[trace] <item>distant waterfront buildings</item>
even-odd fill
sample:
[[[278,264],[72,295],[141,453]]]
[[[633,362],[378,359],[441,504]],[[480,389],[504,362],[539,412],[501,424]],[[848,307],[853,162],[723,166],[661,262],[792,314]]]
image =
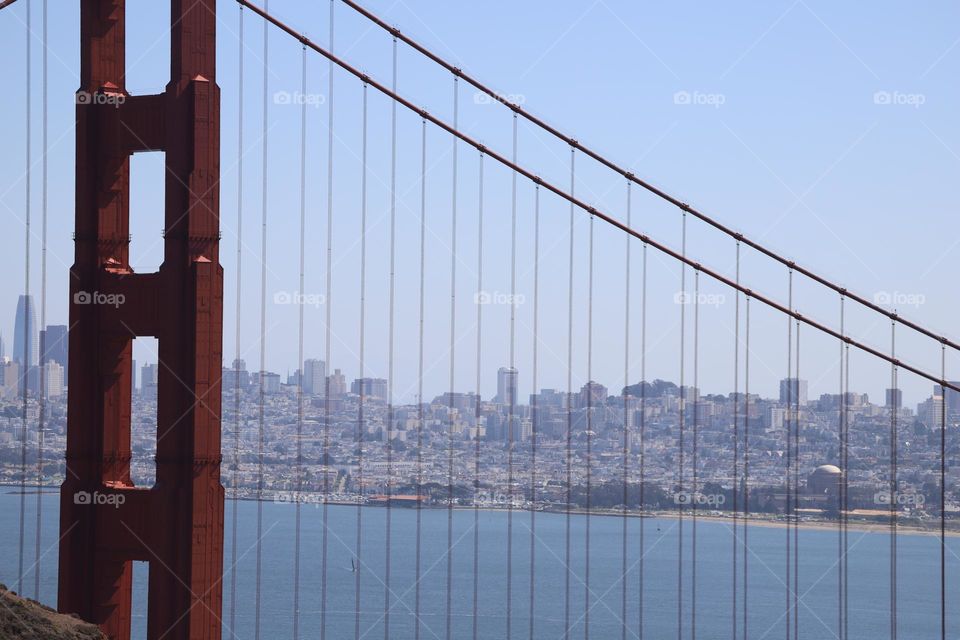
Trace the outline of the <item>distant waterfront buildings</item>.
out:
[[[792,378],[787,378],[780,381],[779,401],[783,404],[795,404],[799,401],[800,406],[806,406],[808,399],[808,384],[807,380]]]
[[[351,392],[355,395],[362,395],[367,398],[375,398],[386,401],[388,393],[387,382],[384,378],[360,378],[354,380],[351,386]]]

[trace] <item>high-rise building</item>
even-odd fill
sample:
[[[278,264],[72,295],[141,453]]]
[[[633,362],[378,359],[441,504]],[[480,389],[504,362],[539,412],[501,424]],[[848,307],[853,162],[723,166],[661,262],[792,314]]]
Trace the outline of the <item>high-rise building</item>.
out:
[[[347,390],[345,378],[340,369],[335,369],[334,373],[330,377],[330,381],[329,385],[331,398],[340,398],[346,394]]]
[[[598,382],[591,381],[583,385],[579,395],[579,407],[581,408],[602,406],[606,402],[608,391],[606,387]]]
[[[312,395],[323,396],[326,390],[326,364],[323,360],[315,359],[306,359],[303,364],[303,393]]]
[[[934,385],[934,395],[943,397],[946,403],[946,411],[949,416],[955,418],[960,417],[960,393],[956,392],[949,388],[945,389],[940,385]],[[950,384],[960,387],[960,382],[951,380]]]
[[[131,367],[131,395],[135,396],[137,392],[137,363],[135,359],[133,359]]]
[[[4,361],[6,356],[5,347],[5,343],[1,332],[0,334],[0,362]]]
[[[158,364],[146,364],[141,368],[140,385],[141,395],[150,398],[156,398],[158,381]]]
[[[517,394],[517,388],[518,372],[516,368],[500,367],[497,373],[497,393],[496,402],[505,405],[516,405],[518,401]]]
[[[32,296],[20,295],[17,304],[15,320],[15,331],[13,347],[12,360],[28,366],[36,366],[39,361],[39,338],[36,323],[33,300]]]
[[[807,404],[808,396],[808,383],[806,380],[794,378],[788,378],[780,380],[780,404],[795,404],[799,401],[799,405],[803,406]]]
[[[44,329],[40,331],[40,342],[41,364],[50,361],[58,362],[66,371],[68,367],[68,327],[65,325],[49,325]]]
[[[58,398],[62,396],[64,391],[64,369],[62,365],[56,361],[50,360],[43,365],[44,371],[44,376],[45,396],[47,399]]]
[[[6,358],[0,365],[0,398],[8,401],[17,397],[20,392],[20,372],[22,369],[19,364]]]
[[[262,378],[263,392],[265,394],[274,394],[279,393],[281,377],[279,374],[267,371],[253,373],[253,384],[260,385]]]
[[[358,395],[363,395],[366,399],[375,398],[386,401],[388,392],[386,380],[381,378],[360,378],[354,380],[351,385],[351,393]]]
[[[891,389],[887,388],[885,393],[886,407],[898,410],[903,406],[902,404],[903,398],[901,389]]]

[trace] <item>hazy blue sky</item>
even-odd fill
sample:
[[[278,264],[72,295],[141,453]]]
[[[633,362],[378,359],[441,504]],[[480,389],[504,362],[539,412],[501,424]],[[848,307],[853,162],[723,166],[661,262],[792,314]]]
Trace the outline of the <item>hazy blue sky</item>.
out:
[[[405,32],[591,147],[725,223],[868,297],[887,296],[903,314],[956,337],[957,208],[960,6],[947,2],[862,4],[796,0],[747,3],[551,2],[370,1],[365,4]],[[275,94],[299,91],[300,49],[291,39],[271,29],[268,80],[269,130],[267,368],[283,373],[296,366],[297,307],[273,303],[275,295],[298,290],[300,110]],[[72,258],[74,131],[79,2],[50,1],[48,324],[67,321],[67,270]],[[33,26],[39,39],[40,1],[22,0],[0,14],[0,51],[6,63],[0,113],[5,152],[0,159],[0,232],[5,239],[0,258],[0,327],[10,350],[17,293],[23,290],[25,195],[25,10],[34,6]],[[358,372],[360,82],[340,71],[335,74],[335,205],[332,364],[353,378]],[[251,370],[258,367],[263,72],[261,20],[246,15],[241,352]],[[450,204],[452,142],[432,127],[427,138],[427,335],[425,393],[431,397],[449,385]],[[398,109],[397,397],[410,401],[416,389],[420,133],[418,117]],[[367,374],[386,375],[387,258],[389,245],[390,109],[387,99],[370,91]],[[219,83],[222,89],[222,255],[226,273],[224,361],[233,359],[237,234],[238,5],[219,2]],[[566,387],[568,207],[544,194],[541,212],[540,387]],[[593,377],[615,389],[624,382],[624,238],[596,223]],[[308,57],[306,294],[324,294],[326,231],[327,62],[312,52]],[[477,152],[459,146],[456,387],[473,389],[476,368]],[[679,376],[680,269],[650,250],[647,378]],[[167,2],[129,1],[127,89],[134,93],[161,91],[168,71]],[[133,266],[140,271],[155,270],[162,256],[162,155],[135,157],[132,192]],[[732,389],[733,295],[704,278],[703,293],[722,295],[701,306],[700,386],[707,393]],[[484,291],[510,293],[510,175],[486,161]],[[518,294],[516,361],[523,395],[531,386],[533,188],[522,179],[518,186]],[[390,38],[338,2],[336,51],[382,81],[390,82]],[[786,372],[786,321],[753,305],[751,389],[770,396]],[[446,120],[452,116],[452,78],[400,45],[399,91]],[[492,147],[509,152],[511,115],[460,87],[460,126]],[[587,377],[587,215],[576,213],[575,314],[574,384],[579,387]],[[567,186],[570,153],[563,145],[521,122],[519,160],[546,178]],[[802,330],[801,372],[814,396],[838,389],[837,343]],[[495,369],[509,362],[509,306],[483,307],[483,394],[495,393]],[[39,293],[40,175],[40,41],[33,40],[32,291]],[[625,218],[624,180],[578,158],[576,193],[606,211]],[[673,247],[680,247],[680,212],[634,189],[633,225]],[[690,219],[687,250],[705,264],[732,275],[734,242]],[[326,46],[329,2],[271,1],[271,11]],[[786,270],[745,250],[741,272],[747,285],[786,302]],[[805,314],[837,325],[838,298],[798,279],[794,301]],[[633,243],[630,382],[640,379],[640,243]],[[858,355],[853,360],[853,386],[881,402],[890,367]],[[850,309],[847,329],[870,344],[889,349],[890,324]],[[898,331],[898,351],[906,359],[938,372],[939,346]],[[324,357],[323,304],[306,307],[306,356]],[[901,375],[907,403],[927,397],[931,384]],[[137,342],[137,360],[155,360],[153,344]],[[947,371],[960,378],[960,357],[949,358]],[[693,373],[692,342],[688,342],[687,381]],[[691,341],[693,306],[687,306],[686,327]]]

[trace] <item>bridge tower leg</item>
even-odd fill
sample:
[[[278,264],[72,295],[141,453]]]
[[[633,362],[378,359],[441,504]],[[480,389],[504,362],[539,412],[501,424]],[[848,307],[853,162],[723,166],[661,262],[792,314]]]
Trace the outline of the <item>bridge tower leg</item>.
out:
[[[148,637],[152,639],[220,639],[221,633],[224,492],[220,480],[222,329],[222,269],[219,264],[219,90],[215,77],[216,0],[171,0],[171,79],[162,94],[133,96],[125,90],[125,0],[83,0],[81,8],[81,83],[77,96],[75,259],[70,278],[69,385],[66,478],[61,488],[58,608],[99,625],[111,639],[125,640],[130,637],[132,561],[149,562]],[[164,262],[157,273],[134,273],[129,264],[129,155],[144,151],[165,151]],[[132,340],[138,336],[155,336],[159,345],[156,480],[154,487],[135,487],[130,476],[130,444]]]

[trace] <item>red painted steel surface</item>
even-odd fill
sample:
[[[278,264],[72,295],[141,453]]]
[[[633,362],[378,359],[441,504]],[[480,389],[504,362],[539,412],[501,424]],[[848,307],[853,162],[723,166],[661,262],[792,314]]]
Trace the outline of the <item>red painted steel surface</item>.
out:
[[[77,103],[75,262],[71,269],[67,473],[61,492],[58,608],[98,624],[111,638],[126,640],[130,636],[132,560],[149,562],[148,638],[219,639],[221,635],[224,491],[220,483],[222,324],[222,269],[219,264],[219,90],[215,77],[216,0],[171,0],[171,79],[162,95],[132,96],[125,91],[125,0],[84,0],[81,4],[81,80]],[[164,262],[157,273],[134,274],[129,264],[129,156],[148,149],[166,152]],[[135,487],[130,479],[131,341],[139,335],[159,338],[158,429],[155,487]]]

